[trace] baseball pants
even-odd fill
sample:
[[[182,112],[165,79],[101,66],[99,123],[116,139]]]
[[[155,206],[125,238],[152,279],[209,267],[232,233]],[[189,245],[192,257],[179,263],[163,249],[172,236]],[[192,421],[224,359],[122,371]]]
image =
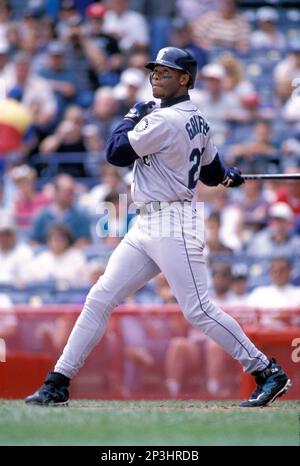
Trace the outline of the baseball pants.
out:
[[[54,369],[71,379],[83,364],[88,355],[104,334],[112,310],[128,296],[135,292],[161,271],[166,278],[186,319],[196,326],[235,359],[239,361],[246,372],[264,370],[269,363],[268,358],[254,346],[236,321],[208,299],[206,263],[203,255],[204,241],[203,212],[197,210],[189,203],[174,202],[157,211],[139,215],[137,221],[111,255],[105,273],[91,289],[87,296],[83,309],[73,329],[62,354]]]

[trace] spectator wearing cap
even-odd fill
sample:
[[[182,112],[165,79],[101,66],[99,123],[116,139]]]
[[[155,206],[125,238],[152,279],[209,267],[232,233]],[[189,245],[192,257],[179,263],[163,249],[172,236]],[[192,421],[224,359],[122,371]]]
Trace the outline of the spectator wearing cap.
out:
[[[271,284],[267,286],[260,286],[254,289],[249,296],[248,303],[251,306],[265,309],[269,308],[272,313],[263,314],[260,324],[264,326],[278,327],[282,327],[286,325],[299,325],[299,318],[293,317],[293,310],[297,308],[300,309],[300,288],[291,284],[291,279],[292,265],[289,259],[281,256],[278,256],[270,261],[269,270]]]
[[[170,34],[170,45],[180,48],[189,49],[193,54],[197,62],[198,70],[201,70],[203,66],[207,64],[208,60],[207,53],[203,48],[196,45],[193,39],[192,30],[190,23],[186,20],[182,18],[175,18],[172,23]]]
[[[275,66],[273,76],[275,87],[276,92],[279,99],[282,104],[288,100],[295,89],[295,84],[300,78],[300,40],[294,40],[289,43],[287,50],[287,56]],[[295,97],[294,93],[292,97]]]
[[[256,14],[256,18],[258,26],[256,30],[251,33],[250,40],[251,47],[254,49],[269,49],[284,50],[286,46],[285,36],[279,31],[277,26],[278,22],[279,16],[275,8],[267,6],[258,9]]]
[[[291,232],[294,225],[294,215],[292,209],[286,204],[282,202],[277,202],[271,206],[268,213],[269,219],[267,227],[265,228],[251,239],[246,249],[248,255],[260,257],[271,257],[278,256],[287,257],[291,256],[298,257],[300,248],[300,236]]]
[[[105,70],[102,70],[100,74],[97,75],[98,86],[115,86],[118,82],[121,71],[125,64],[124,62],[125,58],[121,53],[118,40],[116,37],[103,31],[104,18],[108,10],[107,6],[99,3],[92,3],[87,8],[85,12],[87,22],[87,26],[89,29],[89,34],[94,43],[101,49],[105,57]]]
[[[128,0],[108,0],[107,4],[109,9],[105,16],[104,20],[103,31],[108,34],[112,35],[118,39],[120,47],[123,52],[130,52],[134,49],[142,49],[147,48],[149,41],[148,25],[144,16],[137,12],[130,10],[128,6]]]
[[[232,276],[231,290],[230,306],[247,306],[249,297],[248,287],[248,283],[249,271],[247,265],[242,263],[237,263],[232,266],[231,270]]]
[[[37,191],[35,186],[36,178],[36,170],[27,165],[22,165],[16,167],[11,170],[10,175],[16,187],[16,195],[12,207],[12,212],[18,229],[22,232],[28,231],[36,215],[46,206],[50,203],[51,199],[45,193]]]
[[[18,240],[17,235],[16,225],[12,217],[5,214],[0,214],[0,265],[1,263],[0,272],[0,284],[5,285],[19,286],[24,283],[26,273],[25,270],[25,266],[31,259],[33,254],[30,246]]]
[[[236,0],[222,0],[219,8],[207,12],[200,16],[192,22],[192,31],[193,29],[195,43],[201,47],[209,49],[215,46],[236,48],[243,51],[249,47],[249,43],[250,27],[246,20],[238,12],[236,6]]]
[[[114,87],[114,94],[119,103],[119,112],[124,115],[138,100],[137,96],[144,85],[145,80],[149,79],[142,70],[134,68],[128,68],[124,71],[123,71],[120,77],[120,83]]]
[[[47,52],[46,64],[40,68],[39,75],[46,79],[52,90],[55,94],[57,100],[58,110],[57,118],[61,117],[67,105],[74,101],[76,92],[76,76],[71,68],[66,66],[64,55],[65,55],[66,51],[64,44],[58,41],[53,41],[48,45]]]
[[[39,215],[35,219],[30,236],[34,244],[46,245],[47,233],[50,226],[57,224],[64,224],[68,226],[74,238],[74,246],[79,247],[86,247],[90,242],[91,237],[90,226],[90,220],[87,214],[80,208],[77,205],[75,196],[76,192],[76,185],[74,180],[70,175],[62,174],[56,177],[54,186],[55,190],[54,194],[54,198],[52,202],[47,208],[43,209]]]
[[[229,115],[229,108],[232,112],[236,112],[240,107],[239,99],[231,94],[223,90],[223,80],[225,76],[225,70],[219,63],[209,63],[202,68],[202,75],[204,82],[204,90],[194,89],[190,92],[192,101],[197,105],[200,110],[204,112],[207,119],[210,122],[212,130],[218,136],[220,144],[225,140],[228,127],[226,120]]]

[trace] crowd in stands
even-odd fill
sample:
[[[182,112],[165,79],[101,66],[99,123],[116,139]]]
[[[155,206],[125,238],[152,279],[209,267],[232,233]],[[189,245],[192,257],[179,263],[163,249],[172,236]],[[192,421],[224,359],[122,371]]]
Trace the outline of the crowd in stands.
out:
[[[43,303],[57,302],[57,296],[48,289],[71,290],[65,297],[67,302],[83,301],[87,290],[103,272],[108,258],[125,233],[134,216],[124,213],[119,203],[119,194],[126,193],[129,205],[131,170],[108,165],[105,160],[105,145],[109,134],[134,103],[152,98],[148,74],[143,64],[163,46],[170,45],[192,49],[200,68],[191,97],[209,121],[220,156],[225,164],[236,165],[245,173],[300,173],[300,13],[297,9],[265,5],[262,1],[257,9],[243,7],[243,2],[232,0],[199,1],[195,0],[159,1],[111,0],[95,2],[87,0],[35,1],[0,0],[0,293],[0,307],[31,301],[33,287]],[[210,265],[210,289],[220,303],[264,305],[258,287],[264,287],[268,296],[273,287],[279,287],[277,303],[300,305],[298,294],[292,287],[300,284],[300,180],[266,182],[251,180],[235,191],[198,185],[198,201],[205,201],[207,247],[205,253]],[[154,283],[150,283],[128,301],[138,303],[163,302]],[[112,204],[116,214],[115,225],[108,225],[100,206],[103,202]],[[215,281],[219,272],[213,268],[220,259],[227,268],[221,272],[221,280],[229,279],[218,291]],[[274,270],[284,266],[288,269],[284,285],[276,283]],[[271,263],[271,276],[268,272],[271,258],[278,258],[280,265]],[[240,266],[248,275],[234,276]],[[114,228],[117,234],[108,236],[109,228]],[[278,297],[286,293],[287,300]],[[83,292],[74,294],[76,288]]]

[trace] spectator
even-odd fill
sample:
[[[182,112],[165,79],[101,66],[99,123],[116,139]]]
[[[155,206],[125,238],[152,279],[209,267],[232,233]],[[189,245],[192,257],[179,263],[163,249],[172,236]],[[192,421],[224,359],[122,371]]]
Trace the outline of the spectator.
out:
[[[285,103],[289,98],[291,94],[294,89],[293,84],[296,80],[300,78],[300,40],[291,43],[288,48],[288,55],[281,61],[276,65],[274,69],[273,76],[275,84],[275,89],[281,104]]]
[[[207,53],[203,48],[195,44],[193,40],[192,29],[190,23],[182,18],[177,18],[173,20],[170,36],[170,45],[180,48],[189,49],[193,54],[197,62],[198,68],[200,71],[203,66],[207,64],[208,60]]]
[[[24,283],[26,275],[25,266],[32,258],[32,251],[29,246],[18,241],[17,237],[16,226],[12,218],[5,214],[1,214],[0,221],[0,265],[1,263],[0,271],[0,284],[5,285],[20,286]]]
[[[66,52],[64,45],[57,41],[52,41],[48,46],[47,51],[46,64],[40,68],[39,73],[44,79],[46,79],[52,90],[55,94],[57,100],[58,110],[58,119],[62,115],[67,105],[74,100],[76,92],[76,77],[71,69],[66,67],[64,55]]]
[[[297,232],[300,233],[300,185],[299,180],[295,179],[285,180],[281,187],[276,190],[276,202],[283,202],[289,205],[295,215]],[[299,167],[289,167],[284,172],[288,174],[299,173]]]
[[[278,29],[278,22],[279,16],[275,8],[270,7],[266,6],[267,7],[262,7],[257,10],[256,18],[258,25],[258,29],[252,32],[250,38],[251,47],[254,49],[260,49],[260,48],[281,50],[285,49],[286,45],[286,41],[284,36]]]
[[[99,74],[97,78],[99,86],[115,86],[118,82],[120,73],[125,64],[124,61],[124,57],[121,53],[118,41],[114,36],[103,32],[104,17],[108,10],[106,5],[104,5],[97,3],[91,3],[86,10],[86,15],[88,22],[89,33],[91,38],[98,48],[100,48],[105,56],[105,69]]]
[[[249,297],[248,286],[248,282],[249,272],[248,268],[245,264],[241,263],[237,263],[232,266],[231,270],[232,276],[232,280],[230,292],[231,292],[230,306],[247,306]]]
[[[128,9],[128,0],[108,0],[107,4],[110,10],[105,14],[103,30],[105,33],[112,35],[119,40],[120,49],[124,52],[128,52],[134,49],[146,48],[149,42],[148,27],[145,18],[139,13]]]
[[[204,47],[208,49],[214,46],[231,47],[241,50],[247,49],[249,45],[249,41],[250,27],[246,20],[237,12],[236,5],[236,0],[223,0],[219,8],[215,10],[208,11],[199,17],[192,23],[192,27],[194,34],[195,43],[201,47]]]
[[[246,142],[232,146],[228,153],[228,157],[232,162],[232,163],[244,168],[244,171],[256,172],[278,172],[280,168],[280,158],[277,145],[272,140],[272,127],[271,123],[265,120],[259,120],[254,126],[253,131],[252,142]]]
[[[211,255],[223,253],[227,254],[232,253],[232,249],[226,246],[221,240],[220,236],[221,220],[219,212],[211,212],[206,220],[205,250],[207,254]]]
[[[83,247],[89,244],[91,239],[90,224],[89,218],[82,210],[77,207],[75,199],[75,189],[76,187],[74,179],[69,175],[65,174],[61,174],[56,177],[55,182],[55,193],[53,202],[38,215],[35,220],[31,232],[31,238],[34,243],[42,244],[46,244],[47,232],[50,226],[56,224],[64,224],[68,226],[74,238],[74,246],[79,247]]]
[[[94,95],[93,102],[92,106],[87,113],[86,118],[86,123],[94,125],[98,128],[100,146],[99,151],[104,152],[106,142],[110,134],[114,127],[118,124],[119,120],[118,113],[119,113],[118,109],[119,105],[112,88],[108,87],[104,87],[97,89]]]
[[[31,225],[33,220],[40,210],[49,204],[51,200],[46,194],[37,191],[35,186],[36,178],[36,171],[32,168],[26,165],[16,167],[11,170],[10,175],[16,186],[16,196],[12,210],[13,215],[15,219],[17,227],[22,231],[27,231]]]
[[[111,191],[104,199],[104,203],[99,205],[96,211],[101,216],[97,221],[96,230],[97,236],[101,238],[106,246],[113,248],[117,246],[121,240],[125,235],[132,225],[135,215],[127,212],[127,204],[123,205],[118,192]],[[108,210],[108,214],[103,212]],[[125,203],[127,199],[125,198]]]
[[[229,111],[236,111],[240,106],[239,99],[224,91],[222,87],[225,76],[225,72],[223,67],[216,63],[211,63],[204,66],[202,70],[202,75],[204,79],[204,90],[201,91],[197,89],[191,90],[191,98],[198,107],[200,109],[205,109],[205,115],[214,130],[215,137],[219,136],[220,142],[225,141],[228,128],[226,121],[229,115]]]
[[[76,71],[77,91],[77,96],[76,103],[81,106],[87,107],[91,104],[93,96],[93,91],[99,86],[97,77],[102,71],[106,69],[105,60],[105,56],[103,52],[89,36],[89,32],[84,26],[80,17],[74,16],[69,19],[61,36],[61,40],[65,43],[66,49],[66,67]]]
[[[9,83],[7,91],[17,93],[20,95],[20,102],[31,111],[35,125],[42,128],[47,127],[52,124],[56,116],[57,106],[55,96],[46,80],[31,71],[31,56],[24,52],[19,52],[14,56],[13,63],[11,67],[8,66],[5,75],[6,82]]]
[[[253,307],[273,309],[273,313],[263,314],[260,323],[263,326],[281,327],[290,324],[299,325],[300,323],[299,317],[294,319],[293,318],[293,310],[300,307],[300,288],[291,284],[291,276],[292,266],[290,261],[285,257],[278,257],[270,261],[270,272],[271,284],[268,286],[261,286],[254,289],[251,293],[248,300],[248,304]]]
[[[73,247],[73,238],[68,227],[64,225],[52,225],[47,231],[47,250],[43,251],[36,255],[28,265],[26,276],[26,282],[29,283],[35,282],[54,281],[59,288],[65,289],[71,287],[75,288],[84,285],[87,264],[83,253],[77,248]]]
[[[115,98],[119,101],[119,112],[123,114],[129,111],[130,108],[137,102],[139,93],[144,85],[145,80],[145,76],[144,72],[139,69],[129,68],[122,72],[120,79],[120,83],[114,88],[114,94]]]
[[[149,27],[151,40],[149,44],[149,50],[151,57],[155,57],[160,49],[169,45],[169,36],[171,25],[171,18],[176,14],[176,6],[174,0],[130,0],[129,5],[132,9],[141,13],[146,17]]]
[[[249,242],[252,237],[259,231],[266,226],[267,220],[267,215],[270,204],[268,200],[261,181],[259,180],[248,180],[243,186],[236,200],[233,205],[236,210],[238,215],[234,217],[235,223],[235,229],[240,241],[240,248],[245,243]]]
[[[44,156],[45,160],[52,157],[54,153],[59,154],[66,154],[64,161],[60,161],[60,157],[58,157],[58,164],[57,169],[60,174],[66,172],[75,177],[85,177],[89,175],[87,167],[87,163],[84,159],[77,162],[73,160],[74,154],[78,154],[87,153],[87,148],[84,136],[83,126],[84,122],[84,115],[82,109],[76,105],[67,108],[64,118],[56,129],[54,133],[45,138],[40,145],[40,153]]]
[[[244,74],[244,68],[241,60],[235,57],[232,53],[226,52],[219,57],[218,63],[220,63],[223,68],[225,72],[223,83],[223,88],[225,92],[230,92],[241,101],[247,96],[252,96],[256,93],[254,87],[251,82],[245,79]]]
[[[90,211],[91,215],[96,215],[101,202],[103,202],[108,195],[114,192],[117,193],[125,193],[127,189],[125,184],[122,179],[121,173],[118,167],[105,163],[100,168],[100,175],[101,179],[99,184],[92,188],[88,193],[83,195],[82,200],[82,204]]]
[[[8,1],[5,0],[1,2],[0,7],[0,42],[7,45],[7,34],[10,23],[12,9]]]
[[[300,245],[300,235],[292,234],[291,232],[294,222],[294,217],[293,212],[287,204],[281,202],[277,202],[270,207],[269,212],[269,225],[251,239],[246,249],[247,254],[259,257],[275,257],[280,255],[281,257],[298,256]]]
[[[231,297],[231,292],[230,292],[232,281],[231,265],[228,262],[215,261],[211,263],[212,284],[212,288],[211,299],[218,305],[222,305],[230,303]]]
[[[193,20],[196,18],[201,16],[208,11],[217,10],[222,2],[222,0],[201,0],[201,2],[198,0],[176,0],[177,16],[182,17],[188,20]]]

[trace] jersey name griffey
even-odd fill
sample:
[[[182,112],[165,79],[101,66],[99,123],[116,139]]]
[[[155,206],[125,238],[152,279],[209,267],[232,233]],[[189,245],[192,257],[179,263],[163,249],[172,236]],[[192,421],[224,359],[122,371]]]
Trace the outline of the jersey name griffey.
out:
[[[155,201],[167,202],[178,201],[192,201],[194,196],[197,182],[199,178],[201,167],[210,164],[217,154],[217,149],[212,140],[208,124],[201,114],[199,110],[189,99],[168,107],[155,109],[138,123],[133,130],[128,132],[129,142],[140,159],[135,161],[133,172],[132,197],[135,202],[144,203]]]

